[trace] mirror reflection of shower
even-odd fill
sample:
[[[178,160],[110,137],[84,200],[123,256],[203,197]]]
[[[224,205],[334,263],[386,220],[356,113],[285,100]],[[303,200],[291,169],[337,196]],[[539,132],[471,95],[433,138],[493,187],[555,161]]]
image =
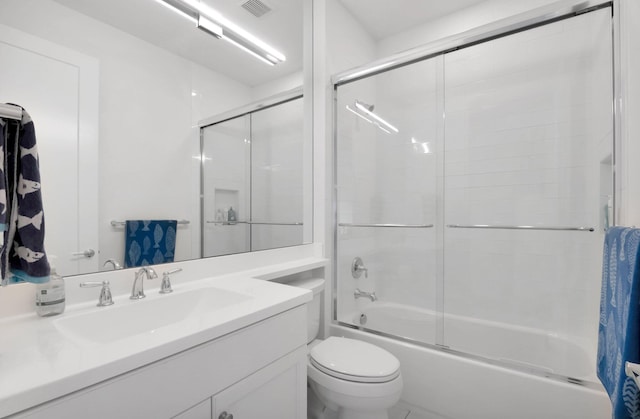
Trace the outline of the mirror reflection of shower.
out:
[[[303,104],[300,88],[271,99],[272,103],[262,101],[233,112],[238,115],[231,118],[226,114],[212,118],[212,122],[202,128],[201,154],[202,158],[202,220],[201,248],[203,257],[215,256],[297,245],[310,241],[310,213],[304,209],[303,202],[305,172],[301,158],[304,154],[303,115]]]
[[[381,130],[389,134],[395,133],[396,135],[400,131],[393,125],[384,119],[374,112],[375,105],[370,105],[363,102],[359,100],[355,100],[353,107],[349,105],[346,105],[346,109],[353,113],[362,119],[376,126]]]

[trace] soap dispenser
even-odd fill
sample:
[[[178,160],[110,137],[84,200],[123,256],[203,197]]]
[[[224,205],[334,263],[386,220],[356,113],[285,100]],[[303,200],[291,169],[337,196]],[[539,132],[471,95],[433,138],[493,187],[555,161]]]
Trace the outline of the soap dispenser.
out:
[[[57,273],[55,266],[51,263],[49,281],[36,285],[36,312],[38,315],[43,317],[56,315],[64,312],[66,303],[64,278]],[[51,255],[50,259],[54,259],[55,257]]]

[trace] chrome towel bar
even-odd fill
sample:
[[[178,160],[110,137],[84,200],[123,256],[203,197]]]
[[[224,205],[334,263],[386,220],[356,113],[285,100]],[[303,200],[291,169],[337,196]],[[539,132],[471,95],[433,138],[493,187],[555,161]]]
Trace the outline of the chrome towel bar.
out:
[[[445,227],[452,228],[482,229],[496,229],[519,230],[538,230],[561,231],[581,231],[592,232],[596,229],[592,227],[586,227],[582,226],[578,227],[560,226],[520,226],[498,225],[467,225],[453,224],[449,224]]]
[[[116,227],[121,226],[125,226],[126,222],[124,221],[117,221],[113,220],[110,222],[111,226]],[[188,220],[178,220],[177,223],[183,225],[190,224],[190,221]]]
[[[339,223],[338,226],[343,227],[372,227],[395,228],[431,228],[435,226],[432,224],[372,224],[350,223]]]
[[[209,224],[226,225],[244,224],[255,225],[267,225],[290,226],[301,226],[304,224],[301,222],[288,223],[266,222],[261,222],[239,221],[209,221],[211,220],[205,222]]]

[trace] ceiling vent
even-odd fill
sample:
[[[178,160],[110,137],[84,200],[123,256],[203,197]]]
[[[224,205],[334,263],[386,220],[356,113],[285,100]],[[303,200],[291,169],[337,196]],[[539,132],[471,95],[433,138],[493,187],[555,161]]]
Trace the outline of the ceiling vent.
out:
[[[241,4],[244,9],[256,17],[259,18],[273,10],[267,5],[263,2],[259,0],[249,0]]]

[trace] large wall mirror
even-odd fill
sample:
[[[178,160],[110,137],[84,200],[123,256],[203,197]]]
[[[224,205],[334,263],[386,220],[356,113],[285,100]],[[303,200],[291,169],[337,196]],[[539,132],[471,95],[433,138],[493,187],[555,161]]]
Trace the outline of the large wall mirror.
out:
[[[223,252],[210,252],[203,248],[207,217],[201,213],[201,170],[204,162],[213,168],[208,158],[219,160],[219,171],[229,160],[222,156],[201,154],[200,131],[204,120],[302,86],[303,0],[238,1],[234,0],[168,1],[171,5],[205,5],[239,27],[206,24],[187,10],[182,16],[158,0],[2,0],[0,8],[0,103],[17,103],[27,110],[35,122],[40,160],[46,228],[46,254],[53,255],[59,272],[65,276],[113,269],[112,259],[124,266],[129,231],[125,222],[139,220],[177,220],[172,258],[176,261],[311,242],[310,233],[296,235],[296,240],[262,240],[260,246],[230,246]],[[296,175],[301,189],[293,196],[267,196],[284,190],[256,180],[250,188],[256,203],[276,201],[288,209],[311,209],[311,172],[305,169]],[[265,62],[276,58],[267,53],[260,59],[246,51],[247,45],[235,36],[244,29],[287,57],[273,66]],[[284,163],[266,157],[281,155],[282,142],[255,138],[253,157],[264,155],[263,167],[271,167],[273,175],[280,176],[276,165]],[[311,168],[311,139],[298,136],[296,162]],[[270,115],[253,129],[268,133],[279,116]],[[311,214],[296,213],[296,221],[311,225]],[[137,251],[154,251],[154,236]],[[231,165],[226,175],[244,172]],[[295,124],[302,125],[302,112],[298,114]],[[135,226],[140,232],[149,225]],[[162,260],[149,257],[151,264]],[[255,245],[260,234],[255,232]]]

